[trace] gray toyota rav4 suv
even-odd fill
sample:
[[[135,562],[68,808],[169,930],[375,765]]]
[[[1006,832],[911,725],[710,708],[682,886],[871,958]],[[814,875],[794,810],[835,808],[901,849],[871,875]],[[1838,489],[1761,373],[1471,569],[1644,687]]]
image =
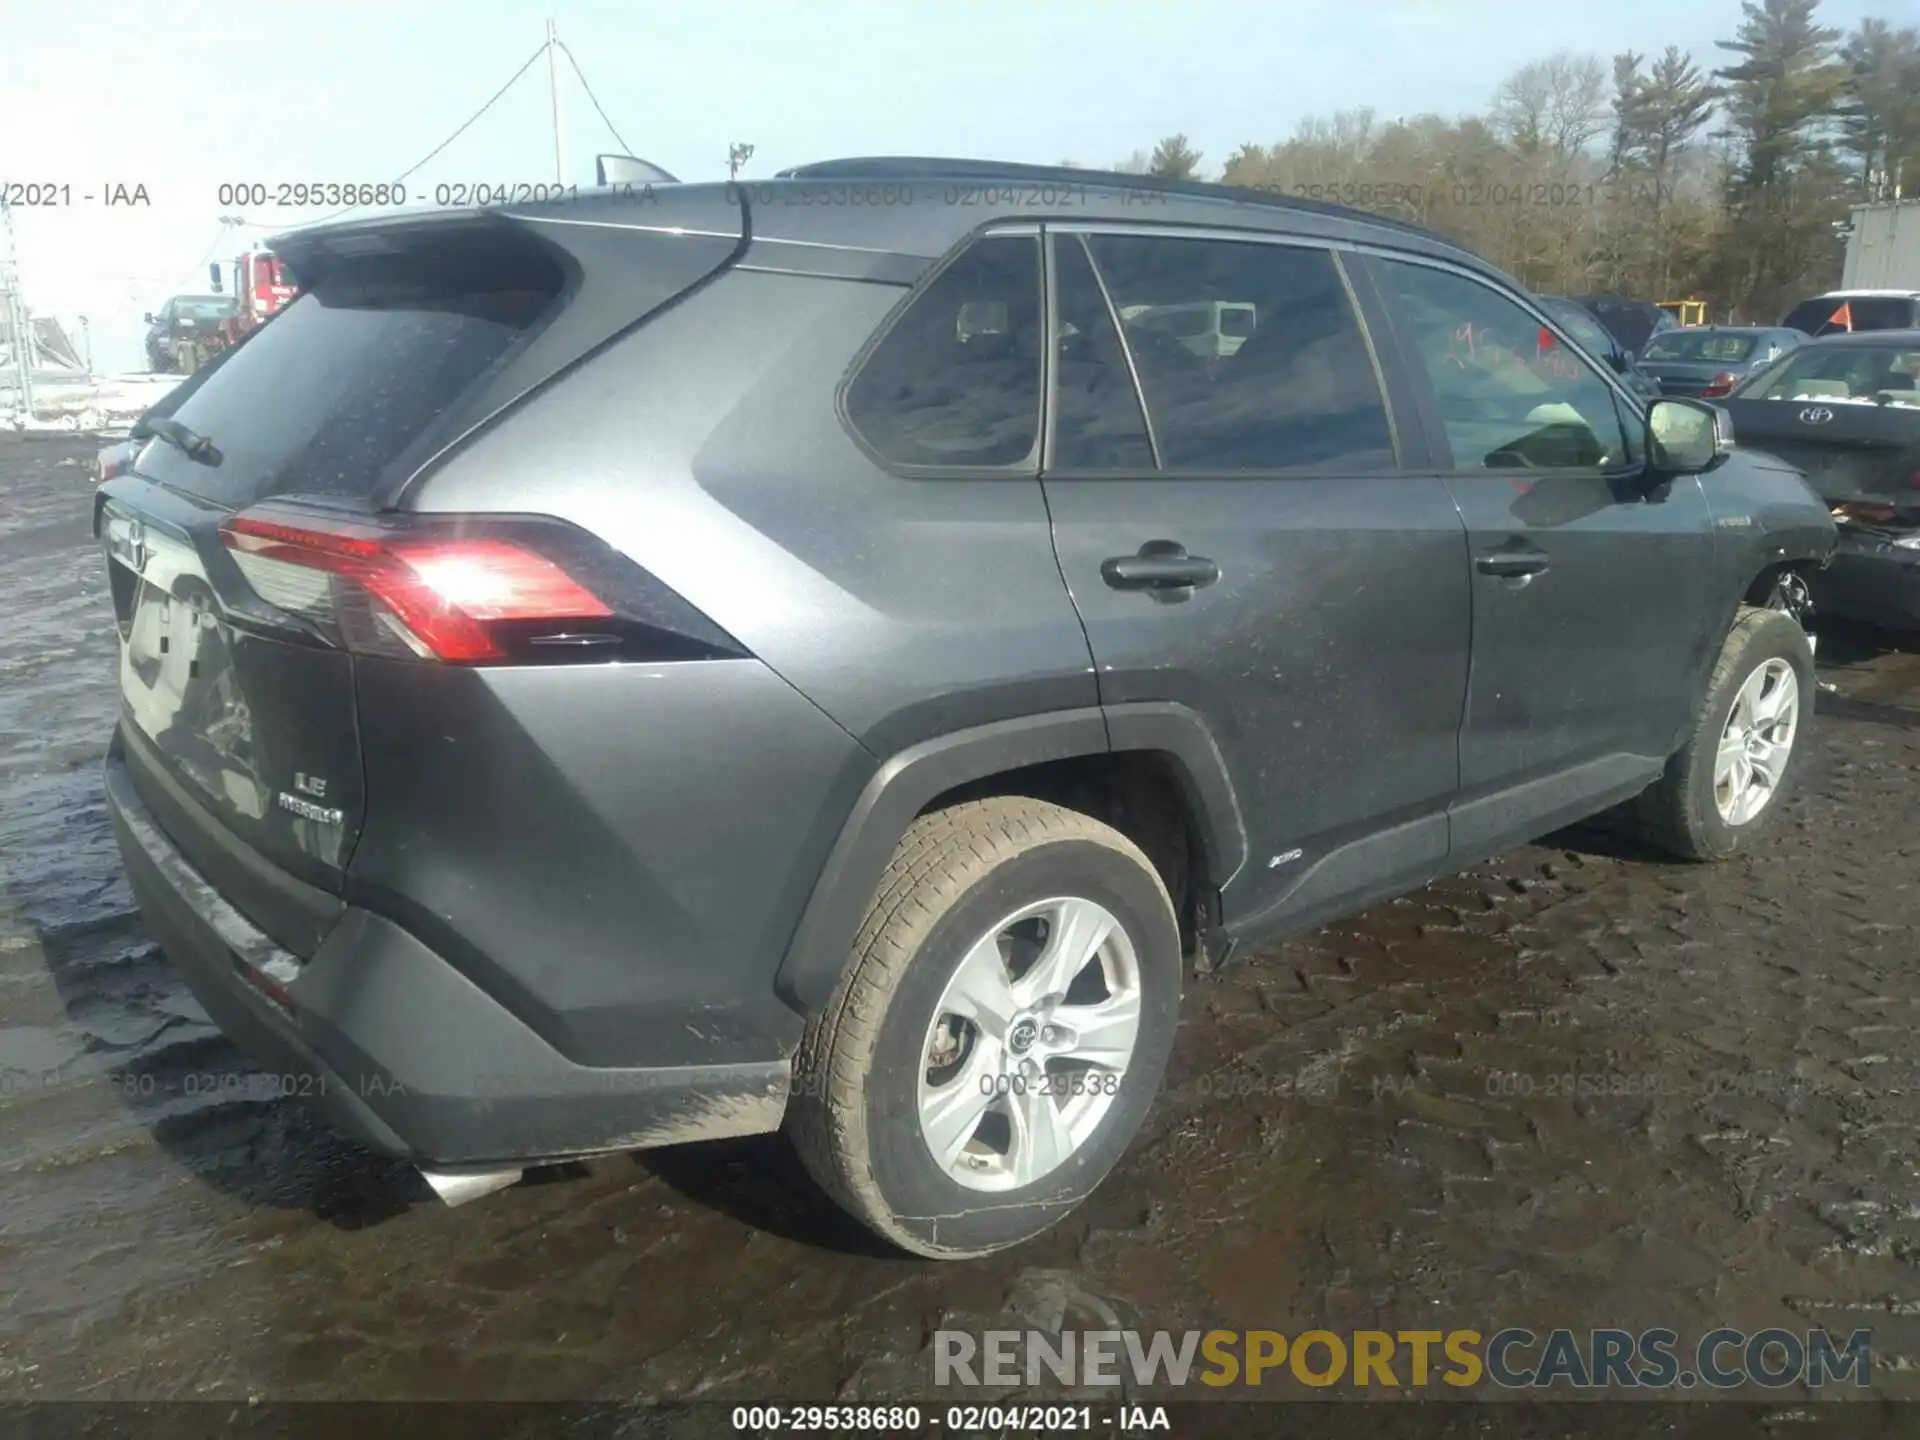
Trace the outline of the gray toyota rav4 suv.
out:
[[[1031,1237],[1089,1195],[1140,1127],[1165,1070],[1187,976],[1611,806],[1680,857],[1717,859],[1754,840],[1794,781],[1815,696],[1801,578],[1834,544],[1828,513],[1790,466],[1734,448],[1723,412],[1698,401],[1641,401],[1502,273],[1425,231],[1338,208],[1195,184],[977,162],[893,159],[813,164],[764,183],[604,188],[544,205],[341,221],[276,240],[304,293],[197,383],[96,501],[119,630],[122,709],[104,776],[129,877],[151,929],[218,1024],[369,1146],[416,1164],[449,1200],[484,1192],[547,1160],[786,1128],[824,1188],[881,1235],[922,1256],[973,1256]],[[1191,343],[1182,316],[1232,310],[1234,344]]]

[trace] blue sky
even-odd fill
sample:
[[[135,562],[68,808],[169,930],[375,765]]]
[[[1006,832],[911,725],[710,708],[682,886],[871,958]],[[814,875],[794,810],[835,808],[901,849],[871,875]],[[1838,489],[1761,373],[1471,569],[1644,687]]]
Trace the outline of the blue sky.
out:
[[[38,312],[91,317],[97,363],[108,369],[138,364],[139,315],[176,290],[205,288],[203,256],[218,241],[221,181],[384,181],[411,167],[479,106],[541,42],[550,17],[632,149],[686,179],[724,176],[729,141],[755,144],[749,176],[836,154],[936,153],[1106,165],[1181,130],[1215,167],[1241,142],[1283,139],[1303,117],[1370,105],[1383,117],[1482,110],[1503,75],[1559,48],[1602,54],[1679,44],[1710,68],[1740,20],[1737,1],[1608,0],[1605,4],[1547,5],[1534,0],[1376,0],[1365,6],[1222,0],[1128,7],[1077,0],[975,0],[965,5],[903,5],[894,0],[810,0],[804,4],[685,3],[652,7],[503,0],[464,5],[332,0],[325,6],[46,0],[12,6],[5,25],[8,76],[0,92],[0,181],[71,183],[77,201],[70,209],[16,210],[15,227],[27,296]],[[551,180],[555,167],[544,61],[409,185],[425,196],[436,182]],[[595,151],[618,149],[564,63],[561,82],[571,181],[590,182]],[[80,193],[114,181],[147,186],[151,208],[110,210],[77,202]],[[1824,0],[1824,22],[1848,29],[1865,13],[1898,19],[1906,1]],[[262,234],[300,221],[302,211],[246,211]]]

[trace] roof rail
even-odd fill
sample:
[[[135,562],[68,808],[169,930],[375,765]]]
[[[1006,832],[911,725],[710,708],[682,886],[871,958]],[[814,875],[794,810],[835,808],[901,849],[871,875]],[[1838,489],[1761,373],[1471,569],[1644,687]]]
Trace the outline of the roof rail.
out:
[[[1179,180],[1100,169],[1044,165],[965,158],[884,156],[843,158],[805,164],[778,171],[775,178],[804,180],[857,179],[982,179],[1001,178],[1130,187],[1175,196],[1215,199],[1352,219],[1434,239],[1464,249],[1416,224],[1343,205],[1214,182]]]

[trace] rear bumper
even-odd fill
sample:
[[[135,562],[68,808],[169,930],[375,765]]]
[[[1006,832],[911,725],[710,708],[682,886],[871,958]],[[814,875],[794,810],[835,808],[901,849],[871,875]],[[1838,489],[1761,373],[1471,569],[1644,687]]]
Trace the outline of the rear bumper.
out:
[[[221,898],[162,832],[132,784],[116,738],[106,765],[106,794],[128,878],[147,925],[215,1023],[273,1077],[277,1093],[312,1098],[344,1132],[379,1152],[433,1167],[505,1165],[773,1131],[782,1123],[792,1072],[785,1056],[756,1063],[652,1068],[582,1066],[569,1060],[402,927],[363,909],[350,906],[310,960],[303,962],[276,945]]]
[[[1827,567],[1810,577],[1816,610],[1898,629],[1920,628],[1920,551],[1904,550],[1877,539],[1843,532]]]

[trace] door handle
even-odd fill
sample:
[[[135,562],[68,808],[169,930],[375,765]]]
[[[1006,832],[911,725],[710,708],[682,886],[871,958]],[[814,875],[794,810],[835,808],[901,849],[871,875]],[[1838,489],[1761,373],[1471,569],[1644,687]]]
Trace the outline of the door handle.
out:
[[[1536,550],[1505,550],[1482,556],[1476,562],[1476,566],[1482,573],[1503,578],[1526,578],[1545,572],[1550,566],[1550,558],[1546,553]]]
[[[1143,545],[1136,555],[1111,557],[1102,562],[1101,573],[1106,584],[1118,590],[1161,590],[1190,589],[1209,585],[1220,579],[1219,565],[1207,557],[1189,556],[1182,545],[1168,541],[1150,541]]]

